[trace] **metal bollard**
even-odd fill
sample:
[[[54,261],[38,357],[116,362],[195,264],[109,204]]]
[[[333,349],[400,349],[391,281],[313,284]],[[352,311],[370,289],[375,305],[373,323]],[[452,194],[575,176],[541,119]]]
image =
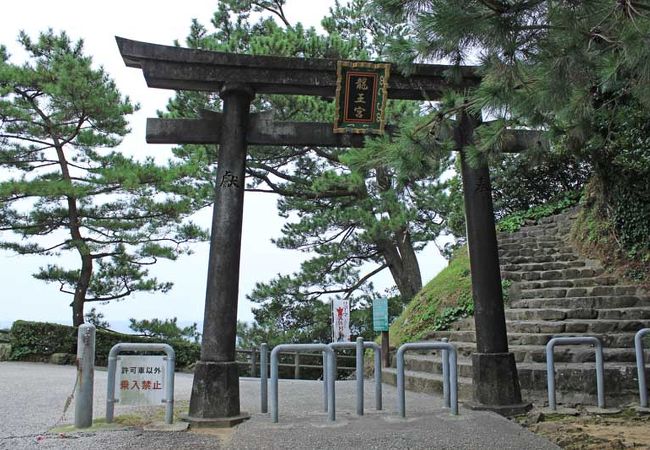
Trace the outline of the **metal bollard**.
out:
[[[95,346],[95,326],[91,324],[81,324],[78,330],[77,353],[77,390],[75,400],[75,421],[74,423],[76,428],[87,428],[92,426],[93,402],[94,376]]]
[[[642,338],[646,334],[650,334],[650,328],[645,328],[640,330],[636,333],[634,338],[635,346],[636,359],[640,401],[640,406],[644,408],[648,408],[648,391],[646,383],[645,364]]]
[[[443,388],[443,393],[444,405],[449,408],[451,404],[450,401],[450,380],[449,369],[450,371],[449,362],[449,357],[448,352],[445,348],[441,350],[442,362]],[[442,338],[441,341],[446,343],[448,342],[448,338]]]
[[[375,392],[376,410],[382,410],[383,407],[382,402],[382,375],[381,371],[382,351],[380,346],[372,341],[371,345],[374,344],[371,348],[373,348],[374,352],[374,361],[375,383]]]
[[[375,389],[376,410],[382,410],[382,377],[381,372],[382,352],[381,347],[376,343],[371,341],[363,342],[363,349],[369,348],[374,350]],[[350,342],[335,342],[328,345],[335,351],[338,349],[356,349],[357,344]],[[363,397],[363,382],[361,385],[357,384],[357,398]],[[363,368],[363,357],[360,362],[356,360],[357,371],[359,367]]]
[[[322,351],[326,356],[327,362],[323,361],[327,366],[327,405],[328,419],[334,422],[336,417],[335,410],[335,391],[336,369],[336,362],[333,350],[325,344],[283,344],[275,347],[271,353],[271,384],[270,388],[271,400],[271,414],[272,422],[278,423],[278,392],[279,370],[279,354],[282,352],[299,352]]]
[[[322,372],[323,384],[322,382],[323,388],[323,411],[328,413],[328,366],[329,366],[328,362],[329,358],[327,352],[323,351],[322,354]]]
[[[401,417],[405,417],[405,382],[404,353],[408,350],[446,350],[449,367],[449,371],[447,376],[449,385],[450,401],[451,415],[458,415],[458,406],[457,353],[455,348],[452,344],[445,342],[424,342],[422,343],[411,343],[403,344],[398,350],[396,355],[397,361],[397,380],[398,402],[398,409]]]
[[[598,408],[605,408],[604,381],[604,376],[603,353],[602,345],[599,339],[595,337],[557,337],[549,340],[546,346],[547,370],[547,384],[549,408],[555,411],[556,407],[554,361],[553,349],[555,345],[576,345],[584,344],[593,345],[595,349],[595,356],[597,387]]]
[[[260,347],[260,380],[261,384],[260,388],[261,396],[261,413],[268,413],[268,346],[266,343],[262,343]]]
[[[358,337],[356,341],[356,387],[357,391],[356,400],[356,413],[360,416],[364,415],[364,375],[363,370],[364,348],[364,342],[362,337]]]

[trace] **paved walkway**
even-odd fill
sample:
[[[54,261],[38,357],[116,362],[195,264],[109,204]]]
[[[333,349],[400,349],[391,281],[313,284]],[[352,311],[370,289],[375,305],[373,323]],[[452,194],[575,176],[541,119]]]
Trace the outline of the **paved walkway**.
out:
[[[460,416],[452,416],[442,406],[442,398],[417,393],[407,393],[407,419],[399,419],[396,413],[396,389],[384,384],[384,411],[375,411],[374,384],[367,379],[365,401],[366,413],[362,418],[355,415],[355,381],[337,382],[337,421],[331,424],[322,410],[322,388],[320,382],[284,380],[280,382],[279,424],[271,423],[269,414],[260,414],[259,379],[242,378],[240,386],[242,410],[250,412],[253,418],[234,429],[208,432],[147,431],[139,429],[66,433],[63,437],[46,431],[59,422],[65,402],[73,387],[76,374],[74,367],[29,363],[0,362],[0,449],[197,449],[446,449],[558,449],[554,444],[493,413],[472,411],[460,407]],[[95,376],[94,418],[105,417],[106,371],[97,370]],[[192,374],[176,374],[175,399],[179,407],[186,406],[190,396]],[[61,423],[71,424],[74,419],[74,401]],[[116,415],[128,413],[128,407],[116,407]]]

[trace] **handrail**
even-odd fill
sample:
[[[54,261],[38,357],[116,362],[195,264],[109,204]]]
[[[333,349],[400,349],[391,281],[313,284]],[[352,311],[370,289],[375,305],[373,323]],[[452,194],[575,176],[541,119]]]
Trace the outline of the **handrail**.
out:
[[[315,369],[326,370],[321,363],[317,362],[305,364],[300,356],[305,356],[311,358],[318,358],[322,361],[322,357],[321,353],[309,352],[302,353],[290,352],[285,352],[294,357],[293,362],[279,362],[279,367],[284,368],[294,367],[294,379],[300,379],[301,369]],[[243,366],[243,370],[247,370],[251,377],[258,377],[258,370],[261,370],[261,358],[259,349],[236,349],[236,352],[246,358],[245,360],[238,359],[236,362]],[[337,365],[337,371],[352,371],[356,370],[356,365],[351,366],[343,365]],[[345,361],[356,360],[356,356],[339,355],[336,357],[340,360],[343,359],[345,365]],[[267,372],[268,370],[268,357],[267,359]]]

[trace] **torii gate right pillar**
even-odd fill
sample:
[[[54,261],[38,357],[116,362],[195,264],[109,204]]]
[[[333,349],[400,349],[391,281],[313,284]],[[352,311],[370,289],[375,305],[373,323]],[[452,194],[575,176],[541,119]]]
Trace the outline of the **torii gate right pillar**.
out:
[[[473,400],[469,406],[473,409],[482,409],[491,410],[504,415],[510,415],[526,411],[532,405],[523,403],[514,355],[508,351],[507,337],[495,225],[491,192],[489,169],[486,161],[480,161],[478,167],[469,166],[465,148],[473,142],[473,133],[478,121],[467,114],[462,113],[455,132],[456,147],[460,152],[468,244],[469,248],[477,351],[472,354],[473,380]]]

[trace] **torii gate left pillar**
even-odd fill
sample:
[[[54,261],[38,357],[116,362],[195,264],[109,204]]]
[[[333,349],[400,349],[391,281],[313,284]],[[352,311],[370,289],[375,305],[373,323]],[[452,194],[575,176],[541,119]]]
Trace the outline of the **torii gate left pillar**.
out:
[[[240,412],[238,369],[235,352],[241,237],[245,180],[245,167],[247,147],[246,136],[248,126],[250,105],[254,95],[253,89],[245,85],[225,84],[220,93],[223,103],[223,135],[219,149],[211,234],[201,356],[195,368],[188,420],[194,425],[208,424],[214,426],[216,422],[223,422],[223,426],[231,426],[249,418]]]

